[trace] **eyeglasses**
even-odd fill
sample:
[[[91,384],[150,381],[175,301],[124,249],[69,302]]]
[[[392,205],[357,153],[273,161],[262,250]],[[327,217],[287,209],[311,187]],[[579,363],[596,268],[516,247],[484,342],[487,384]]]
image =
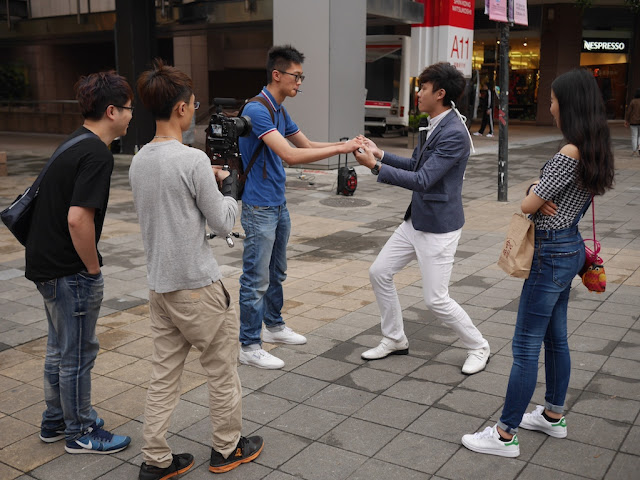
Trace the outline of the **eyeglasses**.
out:
[[[112,105],[117,108],[122,108],[130,110],[133,114],[134,108],[133,106],[124,106]]]
[[[194,108],[195,110],[199,109],[200,105],[200,102],[199,101],[195,101],[194,104]]]
[[[305,75],[293,73],[288,72],[280,70],[276,70],[279,72],[283,74],[287,74],[295,77],[295,81],[298,82],[298,81],[302,83],[304,81],[305,77]]]

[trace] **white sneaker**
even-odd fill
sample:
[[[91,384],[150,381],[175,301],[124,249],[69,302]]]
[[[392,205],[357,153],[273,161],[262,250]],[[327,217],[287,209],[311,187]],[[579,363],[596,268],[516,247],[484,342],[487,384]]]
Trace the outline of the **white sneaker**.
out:
[[[277,369],[282,368],[285,364],[285,362],[262,349],[244,351],[241,347],[238,359],[240,363],[266,369]]]
[[[518,439],[516,434],[509,442],[501,442],[497,429],[497,424],[492,427],[486,427],[483,431],[472,434],[467,434],[462,437],[462,444],[467,448],[475,452],[506,457],[515,457],[519,456],[520,452]]]
[[[262,338],[263,342],[274,343],[279,343],[295,345],[301,345],[307,343],[307,338],[302,335],[295,333],[291,328],[284,326],[283,330],[272,332],[266,327],[263,329]]]
[[[486,135],[486,137],[491,138],[495,137],[493,136],[495,135],[490,133]]]
[[[476,136],[481,136],[483,135],[479,132],[474,132],[473,135]]]
[[[489,346],[483,348],[474,350],[469,350],[467,353],[467,358],[462,368],[462,373],[468,375],[474,374],[483,371],[489,361],[490,355],[490,350]]]
[[[525,413],[519,426],[528,430],[534,430],[543,432],[550,436],[557,438],[565,438],[567,435],[567,430],[566,421],[564,416],[556,422],[552,423],[546,420],[543,416],[544,406],[538,405],[535,410],[530,413]]]
[[[382,359],[390,355],[408,355],[408,341],[406,337],[402,337],[404,339],[398,342],[384,336],[383,338],[378,346],[372,349],[366,351],[361,354],[361,358],[368,360]]]

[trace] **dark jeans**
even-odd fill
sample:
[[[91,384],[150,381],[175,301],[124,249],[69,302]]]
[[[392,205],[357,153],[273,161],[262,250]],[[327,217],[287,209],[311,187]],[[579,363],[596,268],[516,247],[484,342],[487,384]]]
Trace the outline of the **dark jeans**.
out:
[[[513,361],[505,402],[498,426],[510,434],[516,432],[536,387],[540,347],[544,341],[546,382],[545,409],[562,414],[570,377],[571,364],[567,338],[567,309],[572,280],[585,262],[585,247],[577,226],[562,230],[536,231],[534,255],[530,275],[524,284],[520,299],[515,331],[512,343]]]
[[[284,324],[281,314],[283,303],[283,290],[282,283],[286,278],[287,261],[286,250],[291,228],[290,216],[286,204],[270,207],[253,206],[243,203],[241,221],[245,234],[243,257],[243,272],[240,278],[239,304],[240,308],[240,341],[243,346],[261,344],[261,334],[263,320],[267,327],[276,327]]]
[[[44,370],[44,392],[46,407],[42,421],[42,429],[57,430],[64,424],[67,440],[76,438],[96,422],[97,414],[91,405],[91,372],[100,346],[95,333],[96,325],[103,296],[104,284],[102,274],[92,275],[85,272],[80,273],[43,282],[36,282],[36,286],[43,297],[48,323],[48,339]]]

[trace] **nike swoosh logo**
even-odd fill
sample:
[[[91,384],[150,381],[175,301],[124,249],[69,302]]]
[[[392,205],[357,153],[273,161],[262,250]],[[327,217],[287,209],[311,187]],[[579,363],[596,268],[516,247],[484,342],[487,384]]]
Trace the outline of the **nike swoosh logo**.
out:
[[[80,440],[76,440],[76,443],[82,447],[88,449],[92,449],[92,443],[90,440],[86,443],[81,442]]]

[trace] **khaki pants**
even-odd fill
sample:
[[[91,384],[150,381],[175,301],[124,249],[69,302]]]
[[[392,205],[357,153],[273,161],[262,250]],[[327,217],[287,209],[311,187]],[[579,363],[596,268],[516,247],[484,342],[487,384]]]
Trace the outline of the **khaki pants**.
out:
[[[237,370],[239,323],[228,293],[220,281],[208,286],[192,290],[184,290],[161,294],[151,291],[149,300],[153,346],[152,371],[145,407],[143,435],[144,440],[143,459],[147,464],[165,468],[171,464],[173,454],[165,439],[171,416],[180,398],[180,380],[186,358],[193,344],[201,353],[200,362],[208,377],[210,415],[213,429],[213,448],[226,457],[234,450],[240,437],[242,422],[242,392]]]

